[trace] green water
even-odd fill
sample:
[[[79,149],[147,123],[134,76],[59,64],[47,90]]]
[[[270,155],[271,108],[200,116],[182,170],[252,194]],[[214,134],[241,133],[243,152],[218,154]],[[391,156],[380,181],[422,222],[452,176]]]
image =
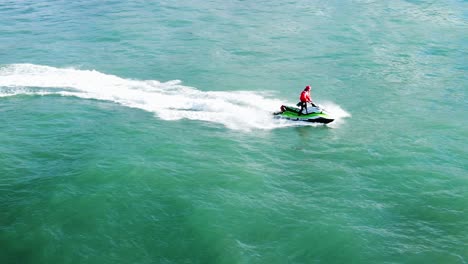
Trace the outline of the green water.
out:
[[[468,263],[468,199],[467,46],[467,1],[256,1],[153,1],[35,1],[0,1],[0,263]],[[312,84],[312,98],[337,119],[329,125],[311,125],[271,118],[281,104],[294,104],[306,84]]]

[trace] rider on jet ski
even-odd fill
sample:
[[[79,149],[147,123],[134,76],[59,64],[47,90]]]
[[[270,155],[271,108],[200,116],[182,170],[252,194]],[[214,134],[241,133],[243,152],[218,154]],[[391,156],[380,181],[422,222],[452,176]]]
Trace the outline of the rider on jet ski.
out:
[[[306,114],[307,112],[307,103],[309,103],[314,107],[316,107],[316,105],[312,102],[310,94],[311,86],[309,85],[307,85],[303,91],[301,93],[300,98],[300,102],[296,105],[301,107],[299,114],[300,115],[302,115],[303,112],[302,112],[305,107],[306,110]]]

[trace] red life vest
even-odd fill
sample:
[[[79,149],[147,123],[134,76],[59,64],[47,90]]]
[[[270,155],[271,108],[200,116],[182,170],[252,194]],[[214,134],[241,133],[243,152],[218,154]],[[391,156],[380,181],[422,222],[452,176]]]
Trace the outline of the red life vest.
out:
[[[309,92],[304,90],[304,91],[301,92],[300,99],[301,102],[307,102],[311,101],[310,94]]]

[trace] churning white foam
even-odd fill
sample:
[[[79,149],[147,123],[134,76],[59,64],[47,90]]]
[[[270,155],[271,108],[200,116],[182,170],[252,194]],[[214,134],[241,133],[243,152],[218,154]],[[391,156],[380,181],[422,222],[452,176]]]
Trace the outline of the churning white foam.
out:
[[[82,98],[112,101],[125,106],[136,108],[151,112],[161,119],[168,120],[188,119],[219,123],[231,129],[245,130],[256,129],[269,129],[295,125],[299,122],[273,119],[272,112],[277,111],[280,105],[286,103],[279,100],[268,98],[266,92],[240,91],[201,91],[189,86],[185,86],[179,81],[160,82],[156,80],[138,80],[126,79],[92,70],[82,70],[71,68],[59,68],[29,64],[12,64],[0,68],[0,97],[10,96],[20,94],[58,94],[64,96],[73,96]],[[342,118],[350,115],[334,103],[328,103],[324,105],[330,114],[337,118]]]

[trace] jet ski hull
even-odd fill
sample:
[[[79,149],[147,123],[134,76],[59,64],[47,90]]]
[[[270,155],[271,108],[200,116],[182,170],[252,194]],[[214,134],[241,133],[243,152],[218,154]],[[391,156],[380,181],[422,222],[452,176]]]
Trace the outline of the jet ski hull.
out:
[[[286,119],[294,121],[298,121],[318,123],[327,124],[334,121],[330,116],[321,109],[317,107],[313,107],[308,113],[301,113],[299,108],[287,106],[283,105],[280,112],[273,113],[277,119],[278,118]]]

